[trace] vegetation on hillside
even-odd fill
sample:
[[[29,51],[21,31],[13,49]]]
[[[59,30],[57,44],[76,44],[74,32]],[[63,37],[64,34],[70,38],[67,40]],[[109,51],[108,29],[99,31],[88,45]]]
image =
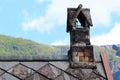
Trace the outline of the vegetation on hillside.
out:
[[[26,40],[21,38],[16,38],[8,36],[0,35],[0,54],[32,54],[30,55],[34,54],[32,55],[37,54],[48,54],[53,51],[57,51],[58,49],[58,48],[51,46],[43,44],[39,44],[30,40]]]
[[[37,54],[40,55],[38,54],[42,55],[40,54],[44,55],[48,55],[56,57],[59,55],[59,56],[62,55],[67,55],[67,51],[69,50],[69,46],[53,46],[42,44],[37,43],[30,40],[28,40],[21,38],[16,38],[8,36],[2,35],[0,35],[0,54],[9,54],[13,55],[16,54],[22,55],[20,54],[25,55],[30,55],[28,54],[33,55]],[[98,53],[103,52],[104,52],[109,56],[109,60],[112,61],[119,61],[120,59],[120,57],[116,57],[115,52],[116,51],[108,47],[112,47],[110,46],[94,46],[94,55],[97,60],[97,56],[101,55]]]

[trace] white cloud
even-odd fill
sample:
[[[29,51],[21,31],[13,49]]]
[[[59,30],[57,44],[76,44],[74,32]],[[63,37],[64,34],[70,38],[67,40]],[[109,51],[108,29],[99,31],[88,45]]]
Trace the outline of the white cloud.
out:
[[[116,44],[120,44],[120,22],[117,22],[117,24],[116,22],[114,26],[111,30],[111,31],[106,34],[95,37],[91,38],[91,43],[94,45],[107,45]],[[52,43],[52,45],[67,45],[71,42],[69,42],[69,37],[66,38],[62,40],[58,40]]]
[[[111,18],[111,14],[114,13],[119,13],[120,15],[120,9],[119,11],[120,7],[120,0],[85,0],[87,1],[82,0],[81,2],[81,4],[82,2],[85,7],[89,7],[91,9],[91,13],[94,24],[94,25],[98,25],[101,24],[106,26],[110,24]]]
[[[49,4],[45,14],[44,16],[40,16],[36,18],[34,18],[31,20],[26,20],[23,24],[23,29],[24,31],[31,30],[36,30],[40,32],[44,32],[48,31],[48,32],[54,28],[54,27],[61,26],[66,27],[66,18],[67,14],[66,16],[67,8],[70,7],[76,7],[80,4],[79,3],[83,4],[83,7],[88,8],[92,9],[91,10],[91,14],[93,22],[94,27],[95,26],[104,25],[104,27],[113,24],[115,24],[111,22],[112,18],[112,14],[120,15],[120,0],[75,0],[77,1],[71,0],[51,0],[51,4]],[[120,30],[119,32],[120,28],[120,23],[116,23],[112,30],[109,33],[95,37],[91,39],[92,44],[97,45],[114,44],[120,44],[120,36],[119,38]],[[60,40],[58,40],[52,43],[52,45],[61,45],[68,44],[69,40],[68,41],[69,37],[68,39]],[[38,0],[42,2],[44,0]]]
[[[45,1],[46,0],[39,0],[37,1],[41,3]]]
[[[64,38],[66,39],[61,40],[57,40],[50,45],[57,45],[55,46],[60,45],[66,45],[70,44],[69,39],[69,37]]]
[[[68,0],[63,1],[65,0],[52,0],[52,2],[49,6],[48,4],[48,10],[47,8],[46,12],[44,16],[40,16],[31,20],[30,22],[30,20],[23,22],[22,26],[23,24],[23,29],[24,31],[31,30],[36,30],[40,32],[42,32],[49,31],[55,27],[59,26],[57,25],[61,26],[59,25],[65,25],[65,26],[62,27],[65,27],[66,26],[65,23],[66,25],[66,12],[68,5],[72,5],[70,3],[72,2]]]
[[[50,45],[57,45],[55,46],[60,45],[67,45],[61,40],[59,40],[54,42]]]
[[[64,25],[65,28],[66,24],[66,12],[68,7],[77,7],[81,2],[83,5],[83,7],[87,7],[91,9],[91,13],[93,21],[93,24],[96,26],[100,24],[105,25],[105,26],[110,25],[111,18],[111,14],[114,13],[120,14],[120,9],[119,11],[120,7],[120,0],[74,0],[76,1],[72,0],[51,0],[51,1],[51,4],[49,4],[47,10],[46,8],[46,12],[44,16],[40,16],[31,20],[23,22],[23,29],[27,31],[28,30],[38,30],[40,32],[48,31],[53,29],[55,27],[59,25],[60,27],[60,25]],[[37,0],[40,2],[44,2],[46,0]],[[47,0],[49,1],[50,1],[50,0]]]
[[[46,2],[51,0],[36,0],[41,3]]]
[[[98,36],[91,39],[92,44],[95,45],[105,45],[116,44],[120,44],[120,21],[119,23],[115,23],[115,25],[112,30],[108,33],[107,34]]]
[[[91,43],[94,45],[107,45],[116,44],[120,44],[120,22],[119,22],[115,23],[115,24],[111,31],[106,34],[95,37],[91,38]],[[70,42],[69,37],[66,37],[66,38],[62,40],[58,40],[52,43],[52,45],[68,45],[70,43],[69,40]]]
[[[53,27],[54,24],[49,23],[51,22],[46,22],[45,18],[43,17],[41,17],[37,19],[33,19],[31,22],[27,21],[23,23],[23,29],[24,31],[31,30],[38,30],[40,32],[48,31],[52,28],[50,27]]]

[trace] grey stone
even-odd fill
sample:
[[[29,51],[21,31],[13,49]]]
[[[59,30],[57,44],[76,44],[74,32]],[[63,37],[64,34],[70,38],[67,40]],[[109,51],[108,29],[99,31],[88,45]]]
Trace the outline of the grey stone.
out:
[[[22,79],[26,78],[28,76],[32,75],[34,71],[31,70],[22,65],[19,64],[15,66],[8,71],[9,72],[17,76]]]
[[[20,62],[0,62],[0,68],[7,70],[14,66],[18,64]]]
[[[49,64],[48,64],[44,66],[38,71],[43,74],[47,77],[51,79],[54,79],[56,76],[52,70]]]
[[[64,73],[64,76],[65,80],[70,80],[70,76],[68,74]]]
[[[63,72],[57,68],[53,67],[55,66],[50,65],[51,68],[53,72],[57,77],[59,75]]]
[[[69,62],[64,62],[60,61],[62,62],[50,62],[50,63],[63,70],[66,70],[69,66]]]
[[[63,75],[59,75],[61,76],[59,76],[54,80],[65,80]]]
[[[102,63],[97,63],[97,69],[100,74],[105,77],[106,77],[104,70]]]
[[[4,71],[0,69],[0,76],[4,74],[5,72]]]
[[[29,67],[35,69],[33,70],[38,70],[39,69],[49,63],[47,62],[20,62],[23,64]]]
[[[4,75],[0,76],[0,79],[3,80],[20,80],[18,79],[17,78],[12,76],[9,74],[5,73]]]
[[[66,71],[72,75],[73,75],[72,78],[73,76],[79,79],[83,79],[84,74],[80,68],[75,69],[70,68],[66,70]]]

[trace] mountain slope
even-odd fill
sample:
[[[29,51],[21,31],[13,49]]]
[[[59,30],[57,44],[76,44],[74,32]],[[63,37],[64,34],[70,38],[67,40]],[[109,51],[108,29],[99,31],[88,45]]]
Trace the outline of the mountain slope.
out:
[[[56,51],[59,49],[57,48],[52,46],[41,44],[39,44],[35,42],[28,40],[27,40],[20,38],[16,38],[8,36],[0,35],[0,54],[50,54],[48,53],[52,51]]]

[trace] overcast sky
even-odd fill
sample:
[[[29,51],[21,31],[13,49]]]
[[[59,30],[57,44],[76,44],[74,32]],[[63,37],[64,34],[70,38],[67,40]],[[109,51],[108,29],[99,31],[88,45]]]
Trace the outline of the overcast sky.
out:
[[[92,28],[91,26],[90,34],[91,38],[91,42],[93,45],[97,45],[116,44],[120,44],[120,0],[0,0],[0,34],[7,35],[19,38],[23,38],[27,39],[40,43],[52,45],[64,45],[69,44],[69,33],[66,33],[66,20],[67,8],[71,7],[75,7],[76,8],[79,4],[83,4],[83,7],[86,8],[90,8],[91,12],[92,21],[94,26]]]

